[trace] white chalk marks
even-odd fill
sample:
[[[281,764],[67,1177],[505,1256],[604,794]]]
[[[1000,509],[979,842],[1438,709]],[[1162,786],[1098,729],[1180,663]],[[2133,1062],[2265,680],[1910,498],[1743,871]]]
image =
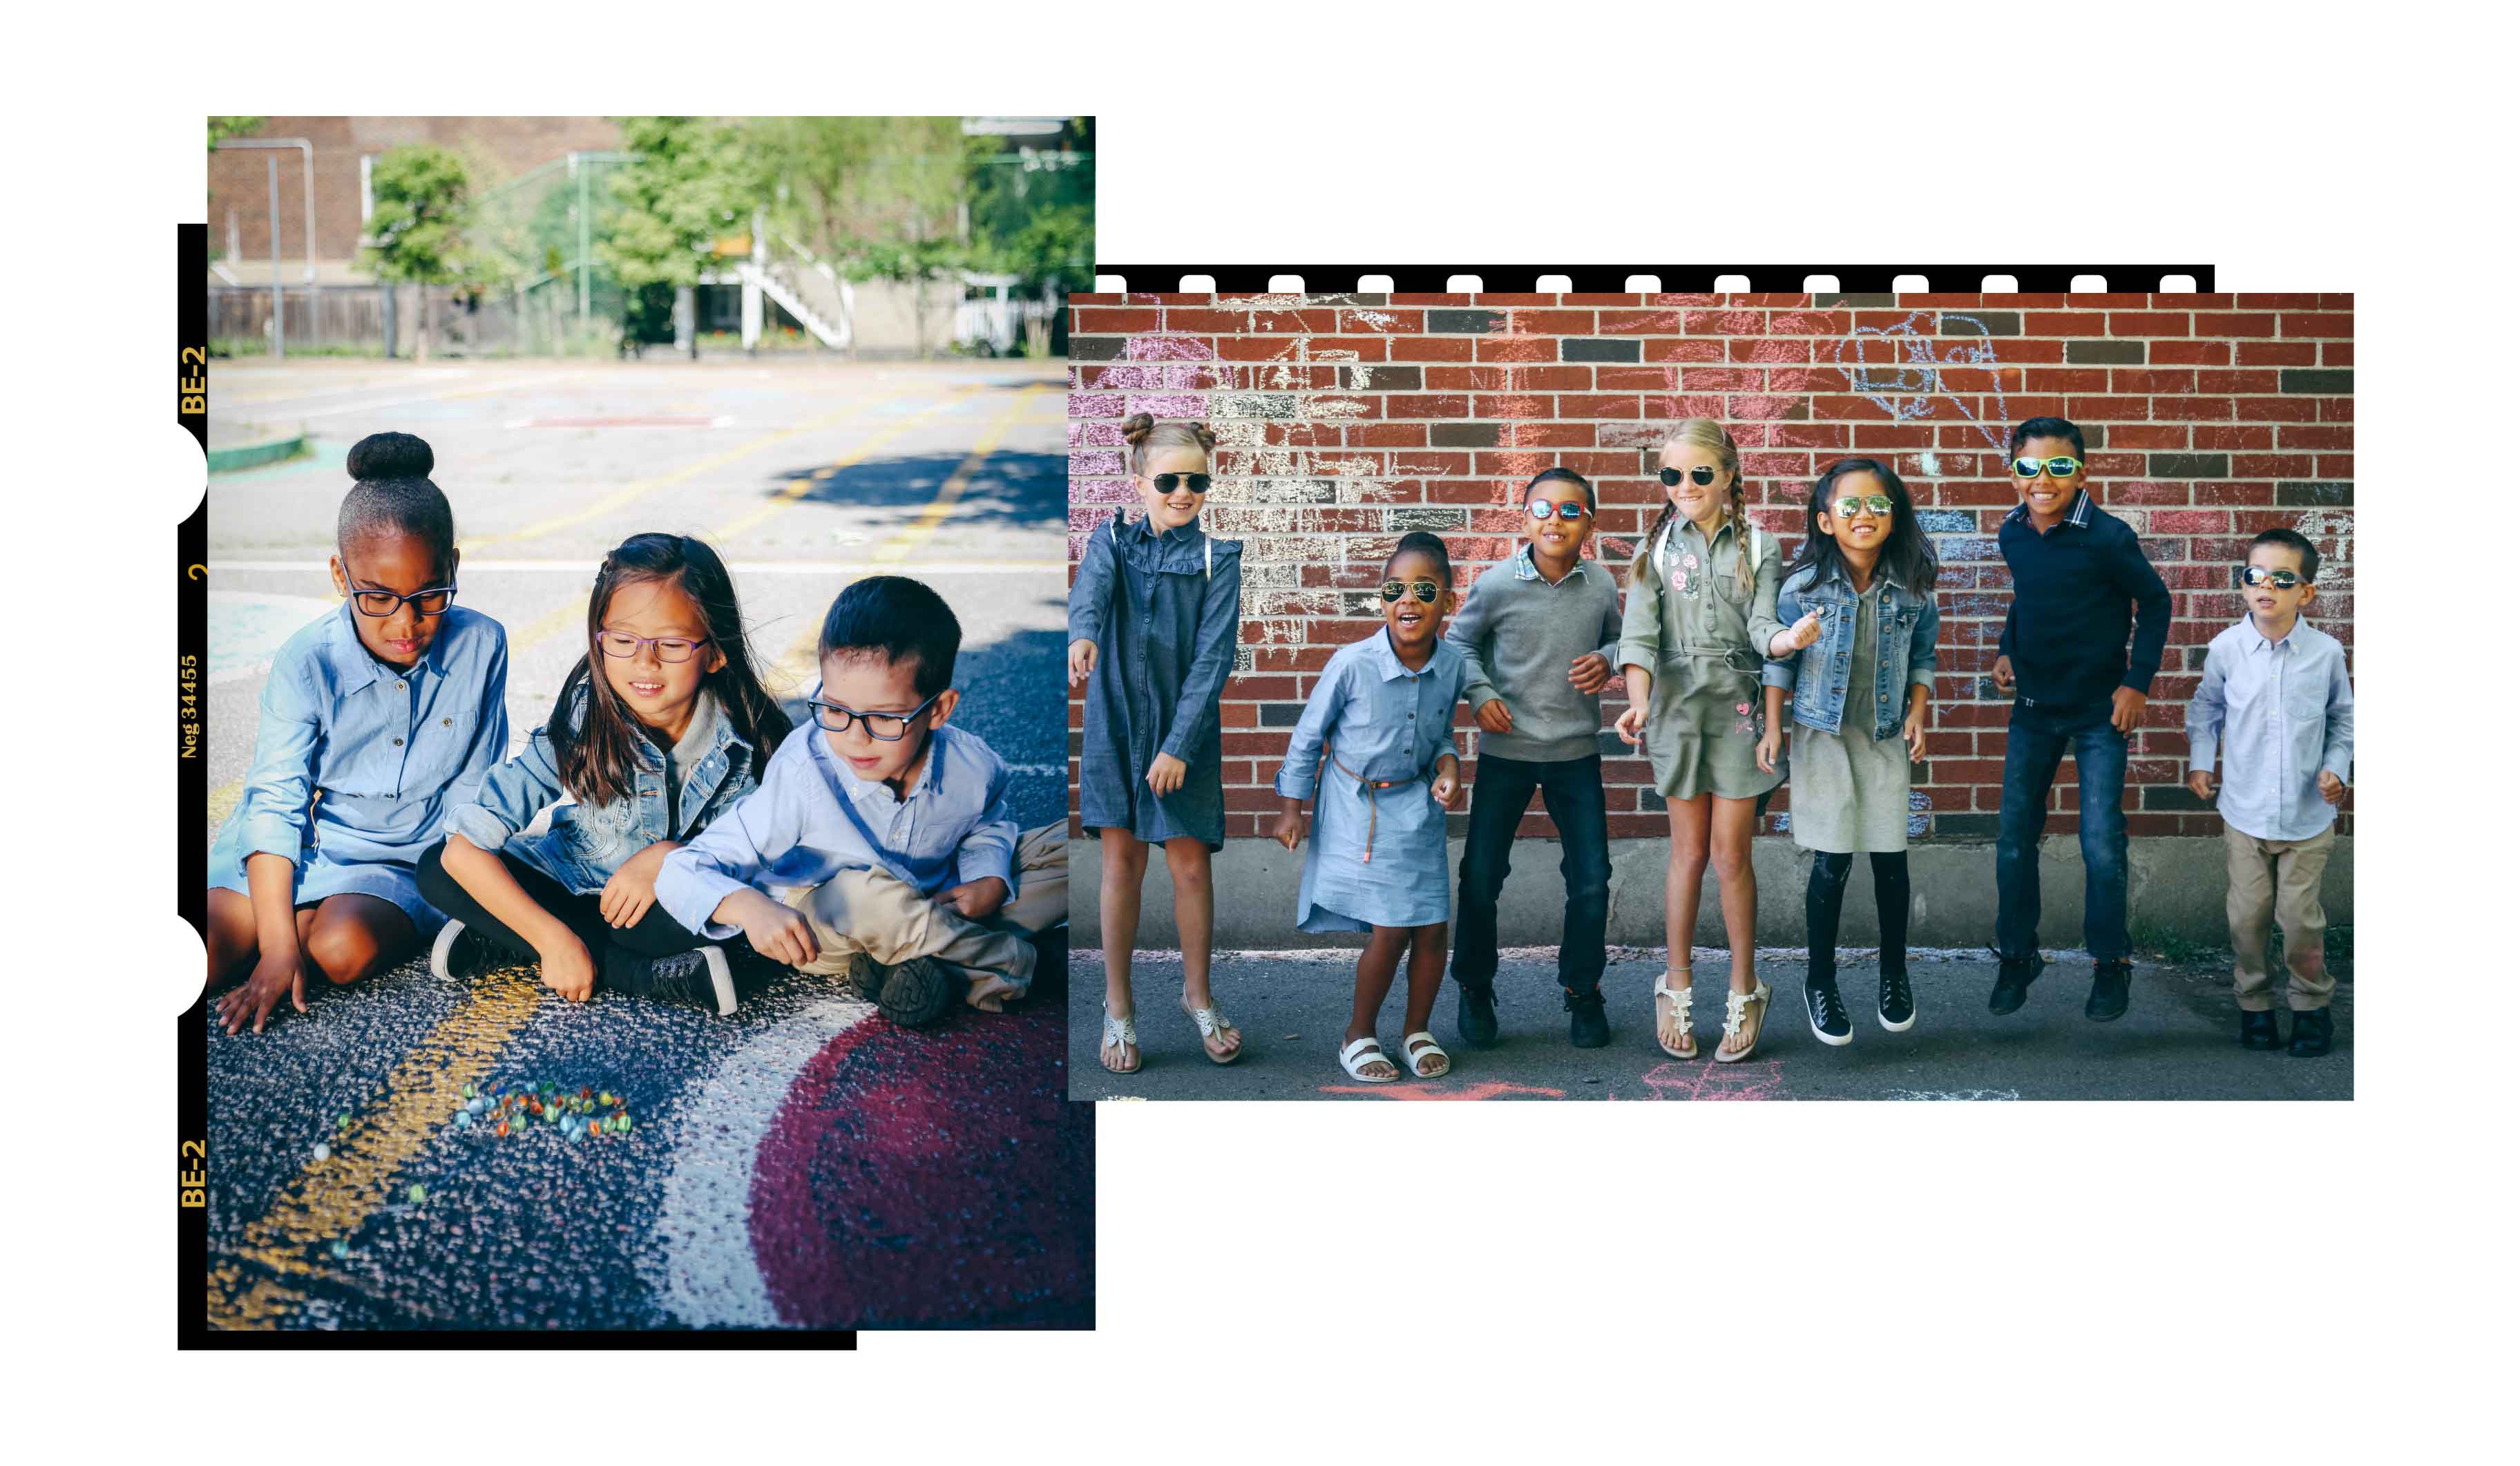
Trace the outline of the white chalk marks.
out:
[[[1992,447],[2003,448],[2008,421],[1994,343],[1976,318],[1964,312],[1941,312],[1943,338],[1918,328],[1936,313],[1916,309],[1895,324],[1880,327],[1855,326],[1837,344],[1835,359],[1850,388],[1900,422],[1935,417],[1937,398],[1949,400]],[[1994,411],[1981,417],[1970,395],[1951,390],[1943,378],[1944,370],[1955,367],[1987,371]],[[1979,335],[1951,343],[1948,333],[1960,324],[1978,328]]]
[[[2017,1090],[1976,1088],[1958,1090],[1892,1089],[1885,1092],[1882,1098],[1894,1101],[2018,1101],[2021,1097]]]

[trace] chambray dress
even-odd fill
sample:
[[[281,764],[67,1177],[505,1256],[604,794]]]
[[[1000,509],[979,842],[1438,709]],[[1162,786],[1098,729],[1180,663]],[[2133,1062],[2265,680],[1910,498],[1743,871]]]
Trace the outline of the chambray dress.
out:
[[[1746,592],[1739,586],[1736,537],[1730,521],[1720,525],[1711,544],[1691,521],[1674,514],[1664,534],[1655,535],[1632,572],[1620,641],[1620,665],[1641,665],[1653,675],[1644,741],[1660,795],[1683,801],[1707,793],[1726,799],[1753,799],[1777,787],[1784,774],[1760,771],[1755,751],[1765,725],[1762,681],[1766,646],[1781,626],[1775,607],[1781,575],[1780,557],[1763,531],[1752,528],[1753,584]]]
[[[1451,730],[1453,711],[1467,682],[1467,663],[1456,646],[1439,638],[1427,665],[1413,673],[1400,661],[1385,630],[1340,649],[1328,663],[1307,703],[1275,784],[1280,796],[1314,801],[1314,816],[1298,896],[1298,928],[1309,933],[1360,932],[1450,922],[1451,902],[1445,813],[1429,793],[1437,759],[1447,752],[1460,756]]]
[[[1124,525],[1115,518],[1091,533],[1068,602],[1068,640],[1090,640],[1099,647],[1098,664],[1087,684],[1078,809],[1084,829],[1122,828],[1148,844],[1196,837],[1212,851],[1223,848],[1224,828],[1219,700],[1239,641],[1240,542],[1209,538],[1195,521],[1156,536],[1143,519]],[[1188,766],[1182,787],[1160,800],[1145,784],[1147,773],[1157,754],[1170,754]]]
[[[253,852],[279,853],[296,865],[292,905],[303,906],[345,892],[377,895],[403,909],[423,938],[432,936],[445,918],[421,895],[415,874],[419,856],[449,833],[452,812],[472,802],[486,775],[507,754],[506,637],[500,622],[459,605],[449,608],[428,652],[408,670],[380,663],[360,643],[346,603],[293,634],[276,655],[262,694],[254,756],[241,799],[218,833],[208,857],[210,887],[250,894],[244,862]]]

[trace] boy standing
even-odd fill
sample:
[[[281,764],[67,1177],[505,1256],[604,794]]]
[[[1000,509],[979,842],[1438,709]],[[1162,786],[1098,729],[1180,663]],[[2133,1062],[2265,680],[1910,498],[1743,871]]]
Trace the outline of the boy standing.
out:
[[[2324,965],[2320,882],[2335,842],[2334,819],[2349,781],[2353,740],[2353,694],[2343,649],[2336,639],[2298,619],[2316,591],[2318,550],[2299,532],[2278,527],[2255,537],[2242,577],[2246,616],[2208,644],[2202,681],[2188,709],[2189,790],[2200,799],[2211,797],[2218,739],[2224,770],[2217,806],[2225,819],[2228,885],[2227,912],[2235,953],[2234,983],[2243,1047],[2272,1051],[2278,1040],[2266,950],[2271,919],[2281,926],[2289,977],[2287,1003],[2295,1015],[2288,1052],[2300,1058],[2326,1054],[2333,1038],[2328,1007],[2334,984]]]
[[[1568,469],[1550,469],[1527,484],[1524,497],[1526,542],[1509,562],[1480,576],[1446,634],[1467,661],[1464,695],[1482,731],[1467,839],[1461,871],[1459,928],[1451,965],[1458,987],[1457,1026],[1464,1040],[1482,1049],[1497,1043],[1493,982],[1499,964],[1497,906],[1518,824],[1536,790],[1558,832],[1567,904],[1558,958],[1571,1042],[1576,1047],[1603,1047],[1608,1037],[1598,981],[1603,969],[1609,865],[1599,748],[1599,691],[1610,677],[1622,626],[1618,588],[1606,567],[1580,558],[1597,510],[1591,483]]]
[[[782,742],[755,791],[666,860],[656,879],[656,900],[689,929],[719,940],[742,931],[756,951],[806,972],[845,977],[893,1022],[915,1028],[941,1018],[956,997],[989,1012],[1027,990],[1038,956],[1028,938],[1065,921],[1064,822],[1018,833],[1008,809],[1006,765],[979,737],[946,725],[960,698],[950,685],[961,634],[954,613],[931,588],[903,576],[877,576],[851,583],[831,605],[818,639],[822,686],[808,702],[814,726]]]
[[[2130,526],[2098,508],[2085,490],[2084,438],[2079,427],[2061,418],[2040,417],[2013,428],[2008,451],[2023,500],[1999,527],[1998,544],[2012,574],[2013,592],[1992,675],[1999,693],[2018,691],[2008,727],[1997,854],[1999,976],[1988,1006],[1998,1016],[2017,1011],[2044,964],[2037,941],[2041,900],[2037,850],[2055,772],[2069,748],[2077,758],[2081,848],[2086,877],[2085,940],[2095,967],[2086,1017],[2113,1021],[2126,1011],[2131,974],[2123,801],[2128,741],[2142,714],[2167,636],[2172,599]]]

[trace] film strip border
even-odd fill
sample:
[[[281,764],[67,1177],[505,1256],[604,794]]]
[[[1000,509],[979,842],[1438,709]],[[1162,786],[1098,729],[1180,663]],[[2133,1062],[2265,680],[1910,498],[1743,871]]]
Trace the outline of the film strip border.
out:
[[[2118,292],[2210,293],[2216,291],[2214,266],[2204,264],[1821,265],[1784,264],[1679,265],[1389,265],[1096,264],[1096,293],[1337,294],[1486,294],[1525,290],[1538,294],[1788,294],[1821,296],[1815,305],[1846,303],[1835,297],[1944,292],[2037,294]]]

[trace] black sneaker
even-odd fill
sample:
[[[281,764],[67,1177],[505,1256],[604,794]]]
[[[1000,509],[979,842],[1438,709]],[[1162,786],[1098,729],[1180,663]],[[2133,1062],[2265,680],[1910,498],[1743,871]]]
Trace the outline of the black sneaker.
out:
[[[459,920],[449,919],[435,937],[429,956],[429,970],[442,981],[468,983],[496,965],[501,955],[499,945],[489,938]]]
[[[1465,1043],[1477,1048],[1492,1048],[1497,1044],[1499,1030],[1495,1012],[1492,985],[1457,979],[1457,1030]]]
[[[863,1001],[875,1002],[892,971],[864,952],[851,952],[844,958],[841,971],[834,976],[843,995]]]
[[[900,1027],[915,1029],[933,1025],[950,1011],[968,988],[961,975],[933,958],[920,957],[891,968],[881,982],[878,1002],[878,1013]]]
[[[2240,1042],[2243,1049],[2272,1052],[2280,1046],[2276,1018],[2272,1011],[2244,1012],[2240,1013]]]
[[[1878,1022],[1885,1031],[1896,1032],[1909,1031],[1915,1019],[1914,1001],[1908,975],[1903,971],[1885,970],[1881,973],[1877,1011]]]
[[[2294,1018],[2288,1051],[2290,1057],[2317,1057],[2329,1053],[2332,1042],[2332,1019],[2326,1008],[2297,1012]]]
[[[2123,1016],[2128,1007],[2131,977],[2131,963],[2123,958],[2095,963],[2092,986],[2084,1011],[2088,1019],[2098,1022],[2113,1021]]]
[[[1813,982],[1807,980],[1803,988],[1810,1023],[1815,1035],[1825,1044],[1838,1047],[1850,1043],[1852,1036],[1851,1021],[1844,1007],[1835,982],[1833,978]]]
[[[2026,998],[2029,985],[2038,977],[2044,966],[2044,960],[2034,956],[2026,959],[2001,959],[1998,979],[1989,998],[1989,1011],[1998,1016],[2009,1015],[2019,1009]]]
[[[718,945],[705,945],[693,950],[660,957],[650,963],[645,996],[712,1009],[721,1016],[730,1016],[738,1012],[738,996],[726,955]]]
[[[1601,1048],[1608,1043],[1609,1035],[1604,1010],[1604,997],[1597,985],[1582,994],[1567,988],[1564,993],[1563,1005],[1570,1016],[1569,1043],[1579,1048]]]

